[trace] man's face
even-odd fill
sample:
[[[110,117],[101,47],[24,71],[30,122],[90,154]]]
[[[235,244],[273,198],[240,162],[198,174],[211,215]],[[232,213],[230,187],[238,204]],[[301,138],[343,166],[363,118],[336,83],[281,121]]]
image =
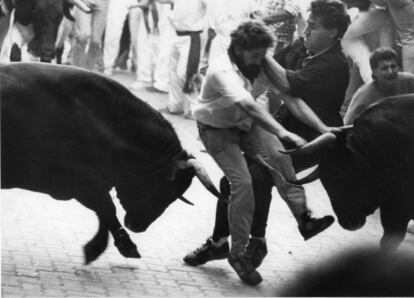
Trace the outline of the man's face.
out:
[[[237,57],[240,62],[239,66],[243,71],[249,73],[248,77],[252,76],[253,78],[258,76],[260,72],[262,64],[263,61],[267,50],[267,48],[253,48],[255,49],[248,50],[236,49],[236,53]]]
[[[378,65],[372,72],[373,77],[376,81],[379,88],[385,90],[389,90],[393,88],[398,78],[398,65],[396,60],[394,59],[390,59],[392,60],[385,60],[379,61]]]
[[[330,29],[324,28],[319,17],[316,17],[313,15],[311,13],[307,21],[307,26],[304,33],[305,35],[305,46],[312,54],[316,54],[321,51],[327,48],[336,38],[337,33],[337,29]]]

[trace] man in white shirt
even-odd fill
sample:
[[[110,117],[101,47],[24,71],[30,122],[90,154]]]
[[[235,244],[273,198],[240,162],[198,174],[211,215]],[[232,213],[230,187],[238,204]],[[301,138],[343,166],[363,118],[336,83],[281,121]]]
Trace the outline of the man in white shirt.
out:
[[[161,3],[170,3],[174,6],[171,16],[171,21],[176,33],[173,40],[170,52],[169,71],[169,91],[167,108],[167,112],[175,114],[184,113],[184,117],[191,117],[190,105],[196,101],[196,91],[193,85],[193,79],[197,72],[200,60],[201,52],[201,34],[204,30],[206,26],[206,20],[207,0],[156,0]]]
[[[250,255],[246,253],[245,248],[248,242],[254,209],[254,197],[251,178],[243,152],[254,160],[271,169],[273,182],[288,205],[298,222],[300,228],[308,227],[309,223],[305,217],[308,211],[303,187],[290,184],[286,181],[295,180],[295,173],[289,157],[278,152],[283,148],[281,140],[290,142],[299,147],[306,142],[300,137],[286,130],[255,100],[268,86],[273,87],[262,70],[262,65],[266,52],[273,47],[273,36],[270,30],[264,23],[257,21],[250,21],[241,24],[231,35],[231,43],[227,54],[217,58],[209,66],[197,104],[192,111],[197,121],[201,140],[210,154],[224,173],[231,185],[231,193],[228,208],[228,215],[231,238],[231,248],[228,261],[242,280],[248,284],[255,285],[263,280],[252,264]],[[291,98],[288,103],[296,117],[321,133],[331,129],[326,127],[306,104],[300,98]],[[191,252],[183,260],[190,265],[201,265],[192,261],[194,256]],[[322,219],[324,226],[328,226],[333,222],[333,218]],[[313,223],[308,229],[314,229]]]

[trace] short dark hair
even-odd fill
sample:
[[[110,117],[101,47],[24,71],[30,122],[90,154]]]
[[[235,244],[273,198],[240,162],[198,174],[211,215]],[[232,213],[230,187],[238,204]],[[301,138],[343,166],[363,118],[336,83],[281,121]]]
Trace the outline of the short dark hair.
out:
[[[338,33],[337,37],[342,38],[346,31],[350,23],[350,17],[347,12],[346,4],[338,0],[314,0],[311,4],[310,12],[314,16],[320,19],[322,26],[327,29],[337,29]]]
[[[372,70],[376,69],[378,66],[380,61],[388,60],[395,60],[398,64],[398,56],[396,52],[396,51],[391,48],[387,47],[380,47],[373,51],[373,52],[370,56],[369,62]]]
[[[246,50],[251,50],[257,48],[268,48],[272,46],[274,42],[274,36],[268,26],[266,26],[264,22],[257,20],[252,20],[241,23],[231,34],[231,47],[235,46],[241,49]]]

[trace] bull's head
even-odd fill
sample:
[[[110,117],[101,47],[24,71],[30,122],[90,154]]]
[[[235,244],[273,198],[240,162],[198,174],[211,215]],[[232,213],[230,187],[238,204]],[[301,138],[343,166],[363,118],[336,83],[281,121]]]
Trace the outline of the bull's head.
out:
[[[370,181],[371,176],[366,161],[355,147],[350,140],[352,135],[352,127],[347,127],[336,133],[327,133],[317,138],[299,149],[285,152],[291,155],[302,155],[311,154],[316,152],[320,152],[320,160],[319,167],[313,172],[306,177],[291,183],[300,184],[311,182],[319,177],[329,196],[334,211],[337,216],[339,224],[344,228],[348,230],[355,230],[360,228],[365,224],[366,216],[374,212],[378,205],[376,201],[375,189]]]
[[[155,221],[165,210],[169,205],[177,199],[181,199],[187,202],[183,195],[190,185],[194,176],[198,177],[204,186],[217,198],[221,199],[220,193],[214,186],[201,164],[194,158],[186,154],[187,156],[173,160],[166,170],[161,170],[149,179],[147,178],[145,183],[142,183],[138,186],[124,185],[117,188],[118,196],[122,205],[126,211],[124,222],[125,226],[132,231],[137,232],[145,231],[151,223]]]
[[[55,56],[55,45],[60,24],[64,15],[73,20],[69,12],[69,5],[77,5],[82,11],[90,12],[90,9],[80,0],[15,0],[16,20],[24,26],[31,24],[33,28],[33,37],[28,44],[28,49],[31,54],[40,58],[41,62],[50,62]]]

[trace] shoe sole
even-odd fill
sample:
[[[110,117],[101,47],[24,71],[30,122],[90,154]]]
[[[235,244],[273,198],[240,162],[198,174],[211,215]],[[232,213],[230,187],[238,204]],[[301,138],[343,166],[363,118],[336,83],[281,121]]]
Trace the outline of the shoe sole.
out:
[[[335,221],[332,217],[332,220],[325,225],[326,226],[320,227],[322,228],[318,230],[314,233],[305,237],[304,238],[305,241],[317,235],[325,230],[331,226]]]
[[[210,258],[207,260],[203,262],[193,262],[184,258],[183,261],[188,265],[193,266],[197,266],[202,265],[210,261],[219,260],[228,258],[229,254],[230,253],[224,253],[226,254],[222,254],[215,257]]]

